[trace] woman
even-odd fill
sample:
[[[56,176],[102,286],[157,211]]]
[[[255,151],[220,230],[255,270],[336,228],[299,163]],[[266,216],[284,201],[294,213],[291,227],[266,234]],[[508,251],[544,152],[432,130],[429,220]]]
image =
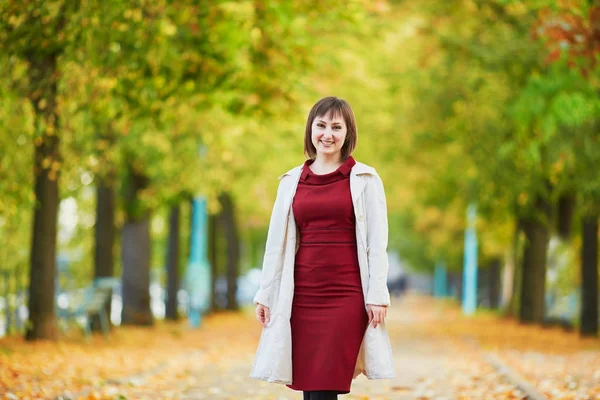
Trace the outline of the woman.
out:
[[[282,175],[269,227],[259,290],[254,298],[257,318],[263,330],[250,377],[283,384],[304,392],[304,399],[317,400],[337,399],[337,395],[349,393],[352,379],[363,372],[369,379],[393,378],[395,374],[390,344],[384,322],[390,299],[386,284],[388,265],[386,249],[388,240],[386,202],[382,181],[373,168],[355,161],[351,155],[356,146],[357,130],[354,114],[346,101],[335,97],[327,97],[314,104],[307,118],[304,146],[308,161]]]

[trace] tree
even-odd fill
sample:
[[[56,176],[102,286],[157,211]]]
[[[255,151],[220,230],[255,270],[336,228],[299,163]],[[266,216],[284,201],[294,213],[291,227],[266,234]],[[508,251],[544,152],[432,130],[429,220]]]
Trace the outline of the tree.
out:
[[[57,214],[59,198],[58,184],[62,162],[59,146],[61,136],[60,131],[59,113],[57,106],[58,84],[61,74],[60,57],[77,37],[79,2],[57,1],[32,1],[25,4],[13,2],[4,2],[0,7],[0,42],[7,51],[26,65],[28,84],[23,88],[24,94],[31,102],[35,117],[34,157],[35,191],[36,202],[32,230],[29,306],[29,322],[26,332],[27,340],[46,339],[54,339],[57,335],[55,323],[54,302],[55,291]]]

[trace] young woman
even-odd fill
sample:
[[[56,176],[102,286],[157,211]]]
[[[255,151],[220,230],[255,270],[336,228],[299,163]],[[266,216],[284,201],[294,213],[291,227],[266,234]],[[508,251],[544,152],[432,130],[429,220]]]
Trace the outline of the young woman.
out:
[[[349,393],[352,379],[362,373],[370,379],[394,378],[395,374],[390,343],[384,322],[390,301],[387,285],[388,260],[387,255],[388,229],[385,194],[382,182],[373,168],[355,161],[351,155],[357,144],[357,128],[353,112],[347,101],[334,97],[325,97],[315,104],[308,115],[304,141],[305,153],[309,159],[303,164],[282,175],[269,227],[259,290],[254,298],[257,318],[263,328],[250,378],[285,384],[292,389],[304,391],[304,400],[322,400],[337,399],[337,395]]]

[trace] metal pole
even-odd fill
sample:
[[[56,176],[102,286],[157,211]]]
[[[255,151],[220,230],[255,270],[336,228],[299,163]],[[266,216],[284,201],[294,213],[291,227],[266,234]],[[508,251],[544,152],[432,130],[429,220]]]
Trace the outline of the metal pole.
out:
[[[192,203],[192,225],[190,253],[189,261],[186,273],[185,284],[189,297],[189,314],[188,316],[191,327],[196,327],[200,326],[201,320],[201,314],[208,309],[210,292],[210,267],[207,258],[207,238],[208,232],[207,225],[207,203],[205,198],[201,197],[196,197]]]
[[[440,260],[436,262],[434,274],[434,297],[447,297],[447,275],[446,268],[444,260]]]
[[[476,214],[476,205],[470,204],[467,209],[467,227],[465,233],[464,249],[463,280],[463,297],[462,305],[463,313],[467,315],[472,315],[475,311],[477,307],[477,240],[475,228]]]

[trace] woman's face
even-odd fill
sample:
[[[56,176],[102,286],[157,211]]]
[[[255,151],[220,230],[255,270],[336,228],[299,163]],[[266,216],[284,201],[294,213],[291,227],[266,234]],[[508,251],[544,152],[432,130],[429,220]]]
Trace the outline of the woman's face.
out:
[[[329,157],[341,154],[341,150],[346,138],[347,128],[344,120],[342,116],[324,115],[326,116],[317,116],[312,123],[312,142],[317,151],[317,155],[320,155]]]

